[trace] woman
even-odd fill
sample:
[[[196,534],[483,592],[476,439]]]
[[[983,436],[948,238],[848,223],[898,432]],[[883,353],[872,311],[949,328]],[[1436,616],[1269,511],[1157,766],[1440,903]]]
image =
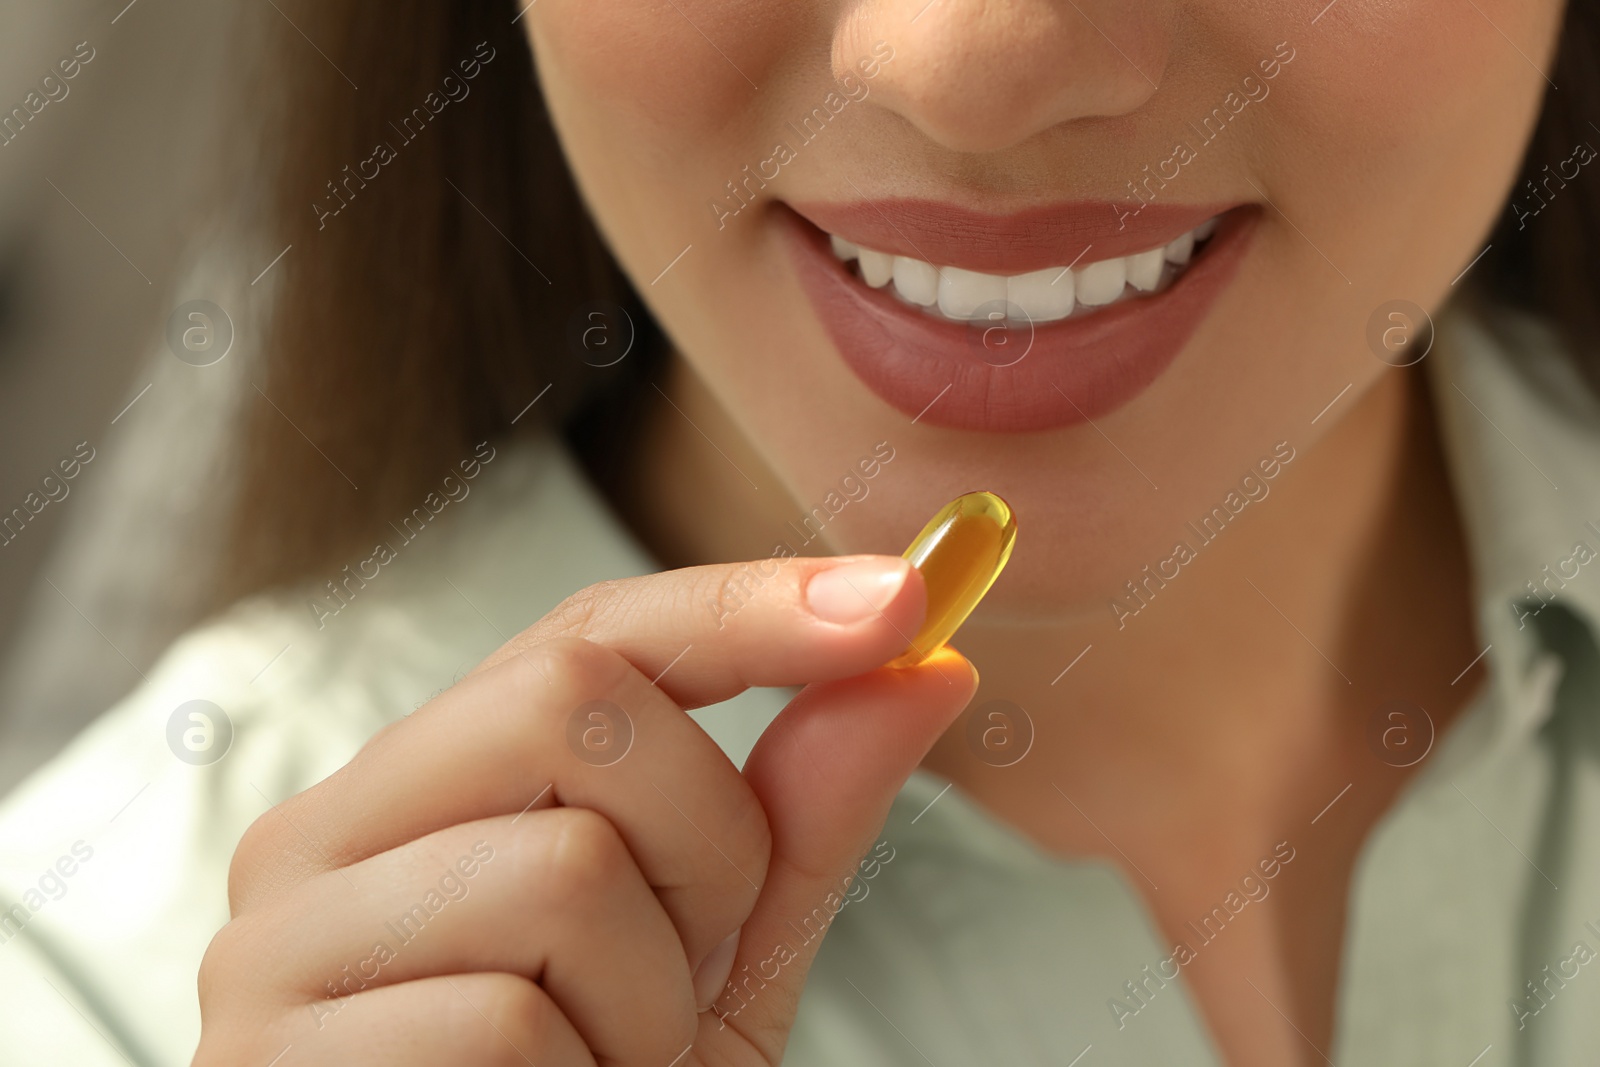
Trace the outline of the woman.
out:
[[[271,231],[285,245],[266,375],[251,401],[227,594],[246,598],[176,647],[143,687],[5,806],[12,899],[31,887],[5,949],[8,1047],[75,1063],[854,1064],[905,1063],[1578,1063],[1600,1037],[1595,774],[1600,453],[1594,359],[1596,34],[1593,5],[1344,1],[1292,10],[1196,2],[882,0],[853,4],[542,3],[287,5]],[[887,668],[925,613],[923,577],[895,555],[942,503],[976,487],[1002,494],[1021,524],[1014,561],[950,649],[911,669]]]

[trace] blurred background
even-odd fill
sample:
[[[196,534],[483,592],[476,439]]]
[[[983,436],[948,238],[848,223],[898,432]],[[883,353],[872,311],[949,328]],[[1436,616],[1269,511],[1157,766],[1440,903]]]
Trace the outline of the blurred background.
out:
[[[250,19],[283,19],[270,0],[0,0],[0,384],[0,773],[0,793],[11,787],[140,682],[165,647],[205,609],[199,574],[208,558],[207,522],[222,508],[225,429],[240,395],[249,394],[250,303],[270,290],[272,255],[218,223],[218,177],[249,166],[225,131],[227,101],[247,65],[238,43],[252,38]],[[168,341],[168,324],[179,309],[182,328],[201,327],[203,358]],[[193,320],[195,306],[221,310]]]

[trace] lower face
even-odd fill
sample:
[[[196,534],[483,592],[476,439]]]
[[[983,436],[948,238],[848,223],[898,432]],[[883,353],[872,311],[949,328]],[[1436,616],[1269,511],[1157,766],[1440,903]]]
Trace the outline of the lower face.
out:
[[[526,18],[546,99],[578,183],[611,247],[683,355],[796,502],[795,520],[822,507],[820,544],[829,552],[897,551],[947,499],[979,487],[1007,498],[1023,526],[1011,567],[984,607],[992,616],[1039,617],[1099,604],[1149,561],[1169,555],[1183,528],[1284,448],[1304,452],[1392,368],[1369,345],[1369,322],[1395,299],[1436,310],[1497,221],[1542,97],[1560,4],[1482,0],[1480,18],[1442,0],[1343,0],[1318,15],[1269,5],[1043,0],[767,4],[752,0],[543,0]]]

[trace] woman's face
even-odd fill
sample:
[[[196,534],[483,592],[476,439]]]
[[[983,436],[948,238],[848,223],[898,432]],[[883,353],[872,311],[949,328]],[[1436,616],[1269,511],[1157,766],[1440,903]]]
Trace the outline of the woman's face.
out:
[[[1562,7],[1554,0],[1340,0],[1291,5],[1195,0],[814,0],[540,0],[525,16],[547,102],[582,190],[613,249],[680,351],[784,485],[821,539],[805,548],[792,527],[770,535],[803,551],[897,551],[941,504],[967,489],[990,488],[1015,505],[1023,530],[1011,569],[986,606],[1012,616],[1106,601],[1232,492],[1258,496],[1275,459],[1306,451],[1386,372],[1368,337],[1392,327],[1391,301],[1435,309],[1483,245],[1508,192],[1539,105]]]

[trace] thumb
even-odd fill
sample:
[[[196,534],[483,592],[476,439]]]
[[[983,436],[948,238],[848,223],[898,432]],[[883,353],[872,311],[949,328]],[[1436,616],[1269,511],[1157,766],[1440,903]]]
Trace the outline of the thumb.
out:
[[[701,1015],[701,1047],[722,1052],[729,1063],[779,1063],[811,963],[865,854],[881,830],[895,796],[941,734],[969,702],[977,686],[977,673],[959,653],[944,647],[917,667],[905,669],[882,668],[858,677],[806,687],[761,736],[745,766],[744,775],[765,810],[773,840],[767,876],[751,915],[743,926],[730,976],[709,1014]]]

